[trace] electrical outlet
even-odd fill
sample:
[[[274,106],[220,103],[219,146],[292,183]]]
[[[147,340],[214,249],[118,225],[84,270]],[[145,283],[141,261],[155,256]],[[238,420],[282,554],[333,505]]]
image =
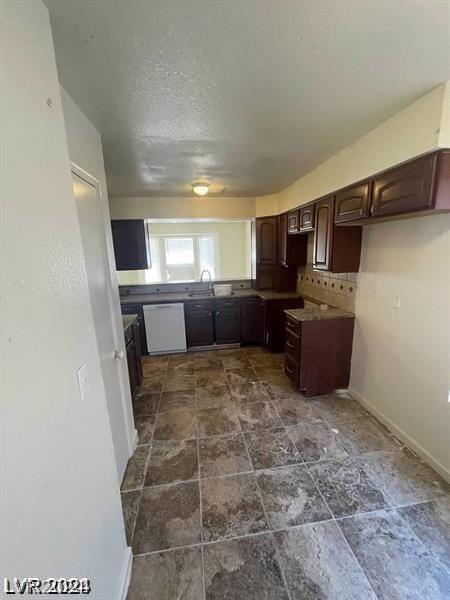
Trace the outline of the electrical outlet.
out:
[[[395,295],[393,299],[393,307],[396,308],[400,308],[401,302],[401,300],[400,295]]]
[[[89,379],[87,365],[85,362],[76,372],[78,383],[81,398],[83,399],[87,396],[89,389]]]

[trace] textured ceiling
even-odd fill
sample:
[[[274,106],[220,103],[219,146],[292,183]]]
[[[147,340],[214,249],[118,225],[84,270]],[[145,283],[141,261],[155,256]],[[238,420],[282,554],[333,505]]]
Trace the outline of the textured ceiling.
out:
[[[262,195],[277,192],[323,161],[450,76],[449,59],[449,5],[447,0],[387,0],[381,1],[311,0],[199,0],[47,0],[52,22],[60,80],[71,96],[102,133],[110,196],[169,196],[191,194],[191,182],[204,179],[227,196]]]

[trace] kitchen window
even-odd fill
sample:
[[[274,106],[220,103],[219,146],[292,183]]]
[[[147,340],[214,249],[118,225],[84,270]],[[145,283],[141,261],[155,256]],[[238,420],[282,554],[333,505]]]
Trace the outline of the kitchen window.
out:
[[[152,258],[152,268],[145,272],[146,283],[154,283],[158,282],[165,283],[199,281],[202,270],[206,269],[210,271],[212,279],[220,278],[218,238],[217,234],[165,235],[154,235],[149,231],[150,250]]]

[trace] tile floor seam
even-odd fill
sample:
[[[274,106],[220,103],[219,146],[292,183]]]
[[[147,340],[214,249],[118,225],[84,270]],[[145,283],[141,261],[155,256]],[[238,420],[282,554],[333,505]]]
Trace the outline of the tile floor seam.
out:
[[[373,593],[375,598],[378,600],[380,600],[378,595],[375,591],[369,579],[367,574],[362,565],[356,556],[351,547],[336,519],[334,521],[341,537],[342,537],[345,543],[364,577]]]
[[[329,512],[332,518],[332,520],[335,524],[340,534],[344,539],[346,544],[347,545],[359,568],[367,582],[375,597],[378,599],[378,596],[375,592],[370,582],[366,573],[354,553],[344,535],[338,523],[334,513],[331,509],[321,491],[316,481],[313,476],[307,468],[307,471],[312,481]]]
[[[198,476],[199,500],[200,524],[201,557],[202,581],[203,596],[203,600],[206,600],[205,573],[204,566],[204,553],[203,520],[203,511],[201,481],[201,473],[200,450],[200,443],[197,435],[196,446],[197,446]],[[195,396],[196,416],[198,413],[198,399],[196,393]],[[198,417],[196,420],[197,432],[198,435]]]

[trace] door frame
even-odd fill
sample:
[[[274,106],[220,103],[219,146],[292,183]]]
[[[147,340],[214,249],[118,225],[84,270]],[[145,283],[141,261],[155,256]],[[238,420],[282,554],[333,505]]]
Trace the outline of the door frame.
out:
[[[103,237],[102,250],[102,258],[110,284],[107,295],[107,299],[115,349],[124,352],[123,358],[116,362],[119,382],[121,405],[125,425],[125,432],[128,449],[128,458],[131,457],[137,445],[138,435],[134,425],[131,394],[126,359],[126,351],[121,318],[120,303],[117,290],[117,298],[114,297],[114,286],[119,284],[111,279],[111,259],[108,249],[111,245],[108,241],[108,233],[106,228],[104,211],[105,199],[100,180],[75,163],[71,161],[71,172],[96,190],[97,198],[96,210],[99,228]],[[119,488],[124,474],[123,470],[116,464]],[[111,430],[113,445],[115,439]],[[115,269],[115,259],[113,265]]]

